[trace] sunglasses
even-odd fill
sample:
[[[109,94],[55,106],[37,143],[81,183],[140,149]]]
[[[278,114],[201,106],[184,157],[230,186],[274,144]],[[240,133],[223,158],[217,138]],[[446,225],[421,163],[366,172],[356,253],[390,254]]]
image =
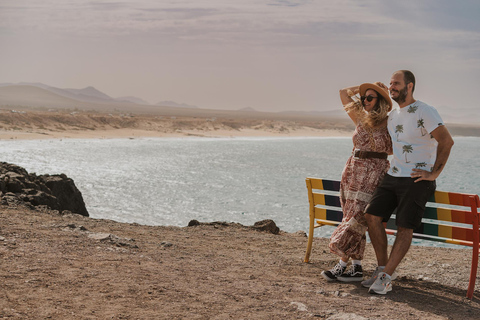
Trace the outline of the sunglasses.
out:
[[[364,100],[368,100],[366,101],[370,102],[374,99],[378,98],[378,97],[370,95],[366,96],[361,96],[361,101],[363,104]]]

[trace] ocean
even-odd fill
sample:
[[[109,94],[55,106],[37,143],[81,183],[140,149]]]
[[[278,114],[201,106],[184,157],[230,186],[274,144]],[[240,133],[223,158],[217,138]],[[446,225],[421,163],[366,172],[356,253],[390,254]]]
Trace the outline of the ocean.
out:
[[[272,219],[281,230],[289,232],[303,231],[308,232],[309,219],[305,177],[339,179],[344,165],[351,152],[352,146],[351,138],[314,137],[310,138],[207,138],[190,137],[184,138],[92,139],[36,140],[0,140],[1,161],[12,163],[24,167],[29,173],[44,174],[65,174],[72,179],[82,193],[91,218],[108,219],[123,222],[156,225],[186,226],[190,220],[195,219],[201,222],[224,221],[252,225],[259,220]],[[456,137],[454,147],[446,167],[437,181],[437,189],[480,194],[480,175],[478,171],[478,157],[480,153],[480,137]],[[328,237],[333,229],[328,226],[316,231],[316,236]]]

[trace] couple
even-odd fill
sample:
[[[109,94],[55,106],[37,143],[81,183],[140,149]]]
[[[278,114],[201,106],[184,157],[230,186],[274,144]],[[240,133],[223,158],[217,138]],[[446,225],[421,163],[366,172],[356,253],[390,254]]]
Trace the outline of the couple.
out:
[[[369,288],[369,292],[384,294],[392,290],[391,281],[396,278],[395,270],[409,249],[412,240],[413,230],[420,226],[427,200],[435,190],[435,180],[441,173],[447,161],[454,142],[436,109],[414,98],[415,80],[413,73],[407,70],[399,70],[392,75],[389,88],[378,82],[374,84],[366,83],[361,85],[340,90],[340,97],[346,111],[356,125],[356,129],[353,137],[354,149],[344,168],[341,179],[340,196],[343,213],[343,221],[332,234],[329,246],[330,251],[340,256],[340,261],[331,270],[321,272],[326,281],[362,281],[362,285]],[[361,264],[366,242],[365,232],[367,228],[377,259],[378,265],[371,278],[363,281],[363,272]],[[397,233],[394,244],[389,256],[387,250],[387,239],[383,223],[389,219],[394,210],[396,215]],[[390,97],[398,103],[399,108],[392,111],[392,103]],[[352,258],[352,266],[347,271],[347,261]],[[394,154],[390,165],[387,156]],[[360,94],[361,100],[355,98],[356,93]]]

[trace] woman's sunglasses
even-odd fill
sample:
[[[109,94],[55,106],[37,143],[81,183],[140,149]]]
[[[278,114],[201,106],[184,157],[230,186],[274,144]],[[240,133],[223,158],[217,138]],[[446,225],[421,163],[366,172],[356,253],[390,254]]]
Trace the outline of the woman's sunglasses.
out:
[[[361,101],[363,104],[364,100],[368,100],[366,101],[370,102],[374,99],[378,98],[378,97],[370,95],[366,96],[361,96]]]

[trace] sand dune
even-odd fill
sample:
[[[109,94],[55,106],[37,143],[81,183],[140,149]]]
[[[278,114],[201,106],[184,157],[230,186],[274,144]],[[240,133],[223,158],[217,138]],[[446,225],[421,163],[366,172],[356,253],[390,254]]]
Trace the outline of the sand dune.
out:
[[[350,136],[353,129],[352,124],[332,121],[325,121],[264,119],[249,118],[243,117],[234,118],[178,116],[163,116],[140,114],[104,113],[80,111],[75,112],[55,110],[50,111],[32,110],[5,110],[0,110],[0,139],[34,139],[57,138],[101,138],[144,137],[199,136],[208,137],[253,136]]]

